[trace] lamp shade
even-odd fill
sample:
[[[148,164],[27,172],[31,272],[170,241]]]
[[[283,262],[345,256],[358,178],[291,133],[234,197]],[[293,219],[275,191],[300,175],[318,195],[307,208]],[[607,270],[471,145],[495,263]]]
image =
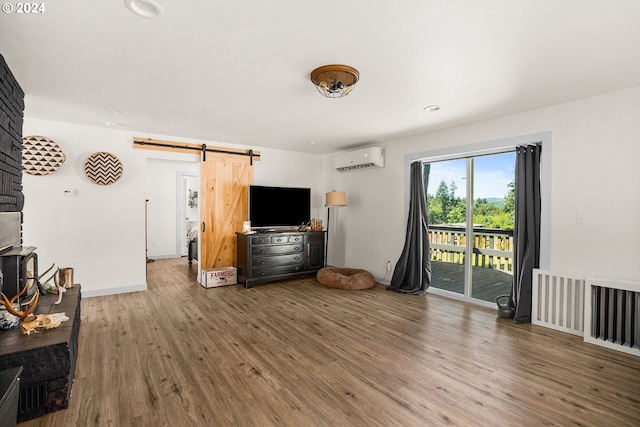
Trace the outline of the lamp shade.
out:
[[[344,191],[334,191],[326,193],[326,200],[325,207],[339,207],[347,205],[346,194]]]

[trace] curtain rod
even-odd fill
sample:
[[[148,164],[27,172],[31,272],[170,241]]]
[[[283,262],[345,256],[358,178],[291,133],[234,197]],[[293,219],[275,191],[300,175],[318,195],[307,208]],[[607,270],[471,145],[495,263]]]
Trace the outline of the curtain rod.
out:
[[[208,148],[205,143],[199,147],[187,145],[182,146],[173,144],[154,142],[143,141],[134,139],[134,144],[177,149],[184,149],[189,150],[198,151],[202,152],[202,160],[206,162],[206,152],[225,154],[234,155],[246,156],[250,157],[250,163],[252,166],[254,157],[260,158],[260,154],[254,153],[252,149],[247,150],[247,152],[227,151],[229,150]]]

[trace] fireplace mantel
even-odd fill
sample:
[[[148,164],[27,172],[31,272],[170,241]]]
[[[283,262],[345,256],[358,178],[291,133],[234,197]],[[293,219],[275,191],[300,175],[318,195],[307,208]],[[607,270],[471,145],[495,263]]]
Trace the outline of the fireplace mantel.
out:
[[[38,332],[30,335],[23,335],[18,328],[6,331],[0,331],[0,370],[23,366],[21,378],[18,423],[30,419],[58,410],[67,408],[71,394],[78,347],[78,338],[80,323],[80,311],[81,291],[80,286],[75,284],[73,288],[67,289],[60,304],[55,306],[57,295],[50,294],[42,296],[34,313],[38,314],[65,313],[70,318],[57,328]]]

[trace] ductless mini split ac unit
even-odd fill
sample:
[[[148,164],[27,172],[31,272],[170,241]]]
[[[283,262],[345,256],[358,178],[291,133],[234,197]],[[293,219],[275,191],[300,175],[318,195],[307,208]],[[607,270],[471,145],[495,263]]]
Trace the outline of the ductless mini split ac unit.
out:
[[[367,147],[369,148],[360,149],[337,154],[335,158],[335,167],[339,172],[374,167],[384,167],[384,151],[382,147]]]

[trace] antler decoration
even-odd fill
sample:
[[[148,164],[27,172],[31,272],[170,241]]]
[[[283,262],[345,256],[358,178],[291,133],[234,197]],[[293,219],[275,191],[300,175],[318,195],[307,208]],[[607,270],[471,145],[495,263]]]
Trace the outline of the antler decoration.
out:
[[[4,293],[0,293],[1,298],[0,303],[5,306],[8,312],[24,320],[28,317],[35,308],[39,300],[39,292],[36,292],[32,300],[30,305],[23,311],[17,311],[13,308],[13,304],[15,300],[19,297],[27,290],[28,282],[19,293],[9,300]]]

